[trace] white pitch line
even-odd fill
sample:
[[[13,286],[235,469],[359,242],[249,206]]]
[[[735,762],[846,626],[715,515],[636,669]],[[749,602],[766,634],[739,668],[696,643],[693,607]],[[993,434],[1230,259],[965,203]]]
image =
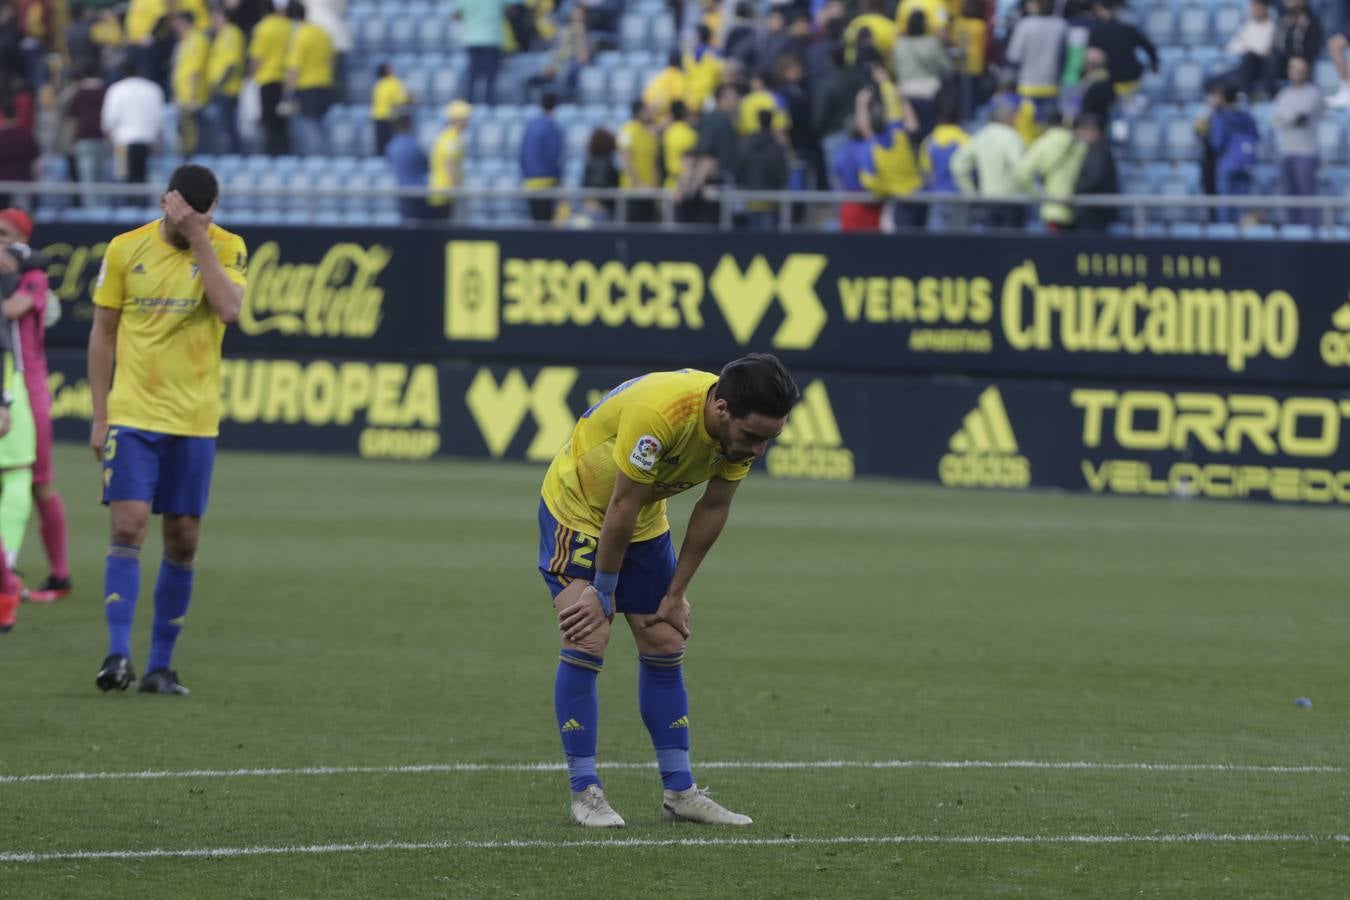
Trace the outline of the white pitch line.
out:
[[[1129,762],[1006,760],[821,760],[817,761],[716,761],[695,763],[698,770],[770,770],[915,769],[1058,770],[1167,772],[1206,772],[1272,774],[1337,774],[1345,772],[1344,767],[1325,765],[1260,765],[1217,763],[1163,763]],[[46,773],[19,775],[0,775],[0,784],[76,781],[101,781],[212,778],[246,778],[353,775],[454,774],[485,772],[516,773],[558,772],[566,769],[560,762],[508,763],[461,763],[390,766],[326,766],[287,768],[208,769]],[[648,770],[656,768],[654,762],[611,762],[600,764],[600,768],[610,770]]]
[[[1350,843],[1350,834],[1247,833],[1219,833],[1201,832],[1172,834],[1066,835],[915,835],[754,838],[706,838],[566,840],[475,840],[419,842],[370,842],[309,845],[53,852],[0,852],[0,863],[29,863],[63,861],[132,860],[241,857],[395,851],[533,849],[596,848],[709,847],[761,847],[843,845],[1026,845],[1059,844],[1082,845],[1117,844],[1263,843]]]

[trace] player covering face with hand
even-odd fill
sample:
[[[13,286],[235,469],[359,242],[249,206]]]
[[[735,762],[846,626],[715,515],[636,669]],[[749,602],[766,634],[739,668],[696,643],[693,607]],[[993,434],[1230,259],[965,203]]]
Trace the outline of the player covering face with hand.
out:
[[[690,719],[682,666],[689,625],[688,585],[727,521],[732,498],[754,462],[781,431],[800,393],[785,367],[772,355],[752,354],[727,365],[720,374],[689,370],[648,374],[619,385],[583,415],[546,474],[539,511],[540,544],[539,567],[552,594],[563,640],[555,684],[555,710],[571,781],[571,817],[577,824],[594,827],[623,827],[624,821],[608,804],[596,771],[598,711],[597,685],[615,613],[623,613],[639,651],[639,706],[655,749],[664,790],[662,812],[665,819],[749,826],[751,818],[724,809],[695,784],[689,759]],[[705,482],[708,486],[694,507],[678,557],[670,538],[665,499]]]
[[[160,202],[164,217],[115,238],[108,245],[94,293],[95,317],[89,341],[89,377],[93,409],[90,443],[104,470],[104,501],[111,509],[111,541],[105,564],[105,611],[110,647],[95,680],[101,691],[124,690],[136,679],[131,661],[130,635],[140,587],[140,552],[152,513],[163,514],[163,558],[154,590],[154,619],[147,673],[138,686],[141,692],[184,695],[188,692],[169,665],[191,601],[200,526],[209,494],[221,408],[221,346],[226,325],[238,321],[245,292],[247,258],[244,240],[212,223],[219,190],[215,176],[207,168],[187,164],[176,169]]]

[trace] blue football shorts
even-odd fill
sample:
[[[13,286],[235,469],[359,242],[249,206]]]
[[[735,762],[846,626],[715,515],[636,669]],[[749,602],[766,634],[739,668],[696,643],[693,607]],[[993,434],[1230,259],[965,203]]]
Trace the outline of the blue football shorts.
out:
[[[105,443],[103,464],[104,504],[131,500],[149,502],[155,514],[202,516],[206,512],[217,444],[215,438],[179,436],[119,426],[111,426]]]
[[[635,614],[652,614],[656,612],[673,578],[676,564],[676,554],[668,531],[657,537],[629,545],[621,567],[615,599],[616,612]],[[570,529],[558,522],[541,499],[538,514],[540,540],[538,567],[554,599],[574,579],[593,580],[595,573],[595,554],[598,543],[598,537]]]

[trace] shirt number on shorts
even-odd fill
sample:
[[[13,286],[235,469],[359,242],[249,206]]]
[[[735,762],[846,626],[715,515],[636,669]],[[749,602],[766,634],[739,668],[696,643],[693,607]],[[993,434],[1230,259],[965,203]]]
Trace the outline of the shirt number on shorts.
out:
[[[583,534],[577,534],[575,542],[579,546],[572,552],[571,563],[584,568],[594,568],[593,555],[597,547],[597,538]]]
[[[115,458],[117,447],[116,437],[117,433],[117,429],[109,429],[105,441],[103,455],[105,463],[110,462]]]

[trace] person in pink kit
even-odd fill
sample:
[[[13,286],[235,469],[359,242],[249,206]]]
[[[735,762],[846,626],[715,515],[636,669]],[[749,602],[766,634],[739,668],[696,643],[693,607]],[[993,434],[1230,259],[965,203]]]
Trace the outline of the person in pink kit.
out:
[[[0,303],[5,318],[16,326],[18,342],[14,352],[19,359],[32,413],[36,442],[36,457],[32,467],[31,492],[40,516],[40,531],[51,572],[46,580],[25,595],[30,602],[53,602],[68,595],[72,587],[68,563],[66,514],[63,501],[53,482],[52,450],[51,395],[49,389],[44,337],[48,312],[48,283],[45,270],[25,265],[16,290]],[[26,249],[33,232],[33,222],[28,213],[18,208],[0,209],[0,246]],[[17,551],[17,540],[11,549]]]

